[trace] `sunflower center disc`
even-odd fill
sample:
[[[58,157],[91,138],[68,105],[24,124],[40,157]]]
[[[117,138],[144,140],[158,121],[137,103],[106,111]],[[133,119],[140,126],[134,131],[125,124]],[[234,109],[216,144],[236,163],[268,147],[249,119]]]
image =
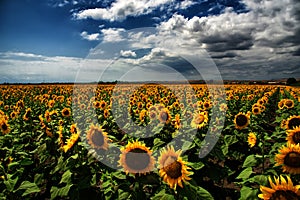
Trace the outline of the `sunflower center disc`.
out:
[[[293,135],[293,140],[296,144],[300,143],[300,132],[299,131],[297,132]]]
[[[164,167],[164,171],[165,170],[167,175],[172,178],[175,179],[176,179],[182,175],[181,170],[182,170],[182,166],[181,163],[177,162],[179,161],[175,161],[171,163]]]
[[[104,137],[102,133],[103,132],[101,132],[97,130],[96,129],[93,135],[92,133],[92,141],[95,146],[99,146],[99,147],[103,145],[104,143]]]
[[[292,129],[297,126],[300,126],[300,118],[293,118],[289,120],[288,124],[288,128],[291,129]]]
[[[270,199],[271,200],[297,200],[299,199],[297,195],[298,194],[296,194],[293,192],[289,190],[278,190],[274,193],[273,193]]]
[[[293,106],[292,101],[286,101],[285,105],[289,108],[291,108]]]
[[[255,108],[254,111],[254,113],[259,113],[259,108]]]
[[[289,153],[288,153],[284,159],[284,164],[285,164],[290,167],[296,167],[294,168],[300,167],[300,154],[296,152],[291,152]]]
[[[2,130],[7,130],[8,127],[7,126],[4,122],[2,125]]]
[[[146,151],[138,148],[136,148],[131,150],[126,154],[125,161],[127,166],[131,169],[139,171],[142,170],[146,169],[147,167],[150,163],[150,157]]]
[[[161,121],[166,122],[168,119],[168,114],[166,112],[162,112],[160,115]]]
[[[238,115],[236,119],[236,122],[238,126],[242,126],[246,125],[248,120],[246,116],[242,115]]]
[[[197,122],[195,123],[200,124],[204,121],[204,116],[203,115],[199,115],[197,119]]]

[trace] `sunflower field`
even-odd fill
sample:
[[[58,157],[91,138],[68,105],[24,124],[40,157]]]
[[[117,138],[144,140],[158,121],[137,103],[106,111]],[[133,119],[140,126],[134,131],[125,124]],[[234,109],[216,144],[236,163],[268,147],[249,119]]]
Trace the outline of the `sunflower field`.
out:
[[[186,85],[182,84],[147,84],[136,87],[130,84],[102,84],[96,85],[82,84],[75,86],[71,84],[46,84],[42,85],[0,85],[0,199],[171,199],[283,199],[296,200],[300,198],[300,88],[272,85],[224,85],[224,93],[218,93],[219,89],[199,84]]]

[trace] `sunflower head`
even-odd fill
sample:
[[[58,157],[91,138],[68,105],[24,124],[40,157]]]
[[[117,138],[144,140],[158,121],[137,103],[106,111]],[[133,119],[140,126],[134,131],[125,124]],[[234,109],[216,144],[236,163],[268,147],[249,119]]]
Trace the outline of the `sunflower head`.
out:
[[[6,134],[10,132],[10,128],[8,123],[7,120],[3,119],[0,118],[0,128],[3,134]]]
[[[284,106],[289,109],[293,108],[294,106],[294,101],[290,99],[286,99],[284,103]]]
[[[290,143],[293,144],[300,144],[300,126],[299,126],[295,127],[295,128],[291,130],[287,130],[287,136],[286,140]]]
[[[240,130],[248,126],[250,122],[250,112],[247,112],[247,114],[245,114],[241,112],[240,112],[236,115],[235,116],[234,123],[236,128]]]
[[[70,108],[64,108],[61,112],[63,117],[69,117],[71,115],[71,111]]]
[[[251,132],[251,133],[248,134],[248,143],[250,147],[251,148],[255,146],[257,139],[256,135],[255,134]]]
[[[208,113],[206,112],[197,112],[199,113],[195,113],[191,122],[191,126],[194,128],[200,129],[207,125],[208,121]]]
[[[266,187],[264,186],[260,186],[260,191],[261,189],[262,194],[259,194],[258,197],[265,200],[273,199],[276,200],[298,200],[300,197],[300,190],[299,192],[300,185],[294,185],[292,181],[289,176],[285,176],[287,177],[287,180],[282,176],[278,177],[279,178],[274,177],[275,183],[274,183],[269,176],[269,179],[268,177],[271,188]]]
[[[183,187],[183,182],[187,182],[185,181],[192,179],[188,176],[192,174],[188,169],[190,169],[186,164],[188,163],[184,161],[183,161],[181,157],[180,158],[181,151],[179,150],[175,152],[174,147],[172,146],[168,146],[168,147],[161,151],[160,157],[158,159],[159,166],[158,166],[160,170],[159,171],[160,176],[164,179],[162,180],[167,183],[172,189],[176,189],[177,185],[179,185],[182,189]]]
[[[261,113],[262,111],[261,112],[261,107],[253,107],[252,109],[252,113],[255,115],[257,115]]]
[[[61,147],[65,153],[71,149],[77,141],[79,139],[79,135],[77,132],[76,134],[72,134],[70,138],[68,140],[67,138],[66,144]]]
[[[300,144],[294,145],[296,144],[293,144],[287,143],[287,146],[283,146],[279,151],[279,155],[278,153],[275,158],[276,164],[276,166],[281,165],[282,165],[283,172],[286,172],[292,174],[300,174]]]
[[[107,133],[99,126],[94,125],[92,124],[87,132],[87,138],[88,144],[90,144],[92,148],[100,150],[99,149],[107,150],[108,148],[108,140]]]
[[[171,118],[170,111],[166,108],[164,108],[160,110],[158,117],[159,121],[162,123],[168,124],[170,122]]]
[[[31,113],[32,112],[31,108],[27,108],[25,114],[23,116],[24,121],[28,121]]]
[[[295,127],[300,126],[300,116],[294,116],[296,115],[289,117],[286,122],[286,127],[284,127],[288,130],[293,129]]]
[[[139,141],[134,141],[136,142],[129,142],[125,147],[121,148],[121,152],[119,161],[119,165],[123,167],[123,168],[127,175],[127,173],[137,174],[142,175],[140,174],[145,174],[152,171],[154,169],[154,165],[155,161],[153,156],[152,155],[152,151],[147,147]]]
[[[78,133],[78,131],[77,124],[72,124],[70,128],[70,132],[73,134]]]

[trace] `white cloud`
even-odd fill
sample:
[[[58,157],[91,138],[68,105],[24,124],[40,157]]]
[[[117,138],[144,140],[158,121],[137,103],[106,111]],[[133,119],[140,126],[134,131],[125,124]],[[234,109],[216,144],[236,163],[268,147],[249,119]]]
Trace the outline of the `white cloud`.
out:
[[[71,57],[57,56],[52,57],[21,52],[0,52],[0,71],[1,69],[0,83],[6,82],[15,83],[13,82],[22,83],[28,82],[29,83],[37,82],[35,83],[44,82],[92,82],[96,81],[101,77],[100,75],[111,61],[112,60],[100,59],[84,59],[75,57]]]
[[[126,57],[136,57],[136,53],[133,51],[129,50],[125,51],[121,50],[120,52],[121,56]]]
[[[102,29],[101,32],[103,35],[103,42],[119,42],[125,39],[122,37],[122,33],[126,30],[122,28],[109,28],[107,29]]]
[[[184,0],[182,1],[175,6],[175,9],[186,9],[191,6],[195,4],[197,4],[191,0]]]
[[[174,0],[115,0],[117,1],[113,2],[110,8],[100,8],[88,9],[81,11],[75,15],[78,19],[82,19],[91,18],[97,20],[101,19],[105,20],[114,21],[121,21],[125,19],[129,16],[137,16],[146,14],[150,13],[156,8],[160,7],[173,1]],[[186,5],[188,4],[187,2]]]
[[[98,33],[89,34],[85,31],[84,31],[80,34],[82,38],[90,41],[95,41],[99,40],[99,38],[100,34]]]

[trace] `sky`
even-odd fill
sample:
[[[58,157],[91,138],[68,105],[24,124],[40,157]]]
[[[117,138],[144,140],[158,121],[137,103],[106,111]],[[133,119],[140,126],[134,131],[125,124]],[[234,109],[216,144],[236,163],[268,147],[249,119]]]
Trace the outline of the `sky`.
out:
[[[76,82],[82,82],[124,80],[187,80],[191,79],[220,80],[267,80],[293,77],[300,78],[300,1],[295,0],[162,0],[22,0],[0,0],[0,83]]]

